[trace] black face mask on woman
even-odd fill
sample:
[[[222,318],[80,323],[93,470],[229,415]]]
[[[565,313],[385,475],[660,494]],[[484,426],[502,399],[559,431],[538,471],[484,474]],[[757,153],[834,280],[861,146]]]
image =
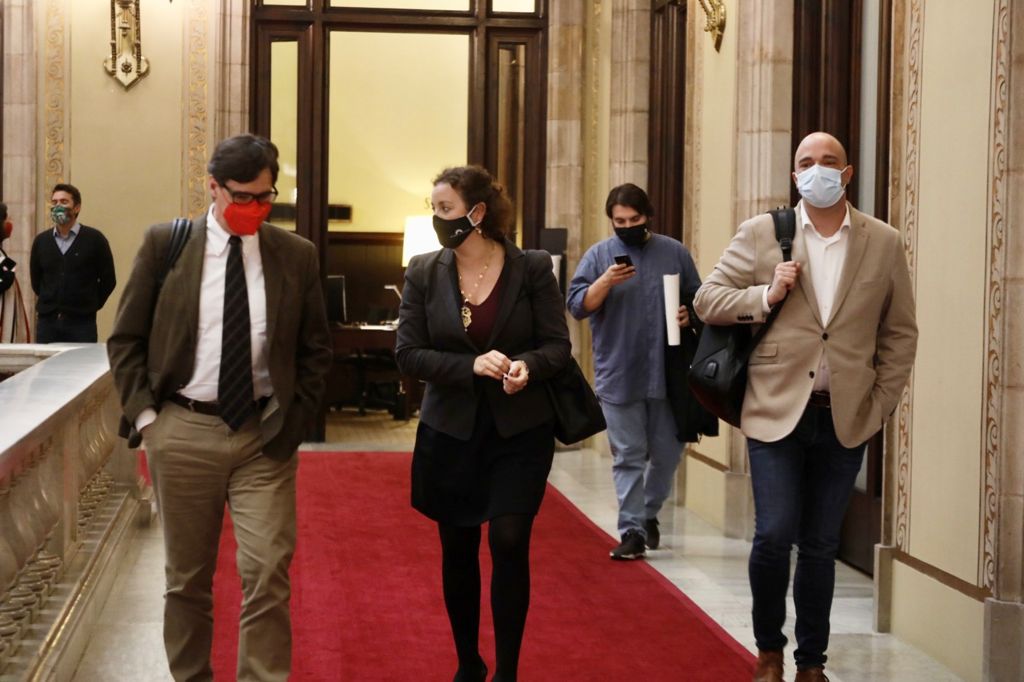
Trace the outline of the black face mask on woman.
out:
[[[650,219],[645,223],[631,227],[615,227],[614,230],[617,236],[622,242],[628,246],[642,246],[646,240],[650,223]]]
[[[444,247],[454,249],[461,245],[472,232],[478,223],[474,225],[467,212],[467,215],[454,219],[445,219],[436,215],[432,216],[433,226],[439,242]]]

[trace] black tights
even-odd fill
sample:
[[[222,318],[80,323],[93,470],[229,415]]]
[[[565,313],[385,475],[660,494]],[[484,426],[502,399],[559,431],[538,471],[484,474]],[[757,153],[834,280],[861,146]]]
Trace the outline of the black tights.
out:
[[[517,678],[518,660],[530,597],[529,548],[533,515],[507,515],[492,519],[489,523],[488,539],[492,560],[491,600],[496,644],[497,681],[514,682]],[[442,553],[443,592],[456,646],[461,671],[471,680],[471,671],[483,670],[478,648],[481,590],[479,559],[480,527],[461,527],[439,524]]]

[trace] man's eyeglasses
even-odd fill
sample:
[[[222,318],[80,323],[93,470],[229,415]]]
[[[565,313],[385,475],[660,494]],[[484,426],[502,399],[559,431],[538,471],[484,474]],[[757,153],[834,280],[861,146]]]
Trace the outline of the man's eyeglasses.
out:
[[[224,185],[220,185],[229,195],[233,203],[241,205],[251,204],[254,200],[260,203],[271,203],[276,199],[279,193],[275,188],[269,191],[259,194],[254,194],[246,192],[234,191]]]

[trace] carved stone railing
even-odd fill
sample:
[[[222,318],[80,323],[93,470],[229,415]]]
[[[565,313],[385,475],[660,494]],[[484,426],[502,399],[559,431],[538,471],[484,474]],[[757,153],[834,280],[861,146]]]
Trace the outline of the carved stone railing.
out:
[[[131,536],[140,512],[149,511],[142,499],[134,455],[116,435],[120,409],[104,345],[80,346],[0,346],[0,373],[13,375],[0,383],[0,679],[69,679],[118,566],[116,559]]]

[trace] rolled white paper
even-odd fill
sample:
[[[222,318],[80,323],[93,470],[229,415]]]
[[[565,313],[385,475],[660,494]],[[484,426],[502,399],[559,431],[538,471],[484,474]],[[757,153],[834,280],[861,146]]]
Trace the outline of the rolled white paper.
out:
[[[668,345],[677,347],[680,343],[680,330],[677,318],[677,313],[679,306],[679,274],[668,274],[663,276],[664,296],[667,339]]]
[[[554,273],[557,282],[561,285],[560,276],[560,264],[562,259],[562,255],[558,255],[552,254],[551,256],[553,273]]]

